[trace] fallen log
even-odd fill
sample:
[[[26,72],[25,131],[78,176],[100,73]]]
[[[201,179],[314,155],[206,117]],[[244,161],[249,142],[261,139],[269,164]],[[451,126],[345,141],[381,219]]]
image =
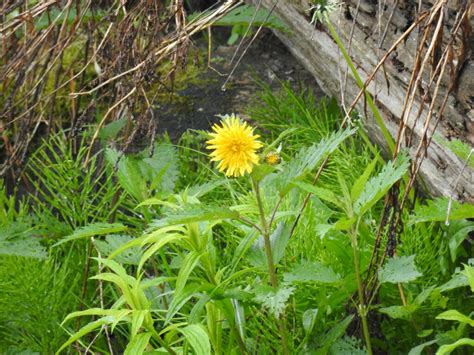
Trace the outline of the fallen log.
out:
[[[417,92],[414,98],[412,109],[406,112],[404,117],[405,137],[411,137],[408,147],[412,157],[423,155],[423,160],[419,172],[419,177],[428,192],[435,196],[450,196],[460,201],[474,203],[474,172],[468,163],[447,147],[445,142],[453,137],[472,147],[474,142],[474,62],[470,52],[473,40],[470,21],[474,8],[472,4],[467,9],[466,19],[459,30],[462,36],[453,37],[453,47],[463,53],[446,53],[447,67],[452,68],[456,65],[458,69],[455,76],[447,70],[441,77],[437,92],[439,98],[435,98],[436,105],[431,112],[428,106],[431,93]],[[441,44],[445,44],[461,7],[457,1],[432,3],[422,0],[422,9],[417,9],[415,2],[400,0],[386,1],[384,7],[371,0],[349,0],[344,3],[343,7],[329,15],[352,58],[363,81],[369,77],[383,55],[416,20],[422,10],[428,11],[435,6],[442,6],[443,16],[441,23],[439,41],[433,41],[435,47],[420,79],[420,90],[427,85],[430,74],[439,64]],[[262,4],[280,17],[288,28],[288,32],[275,31],[280,40],[287,46],[297,60],[303,64],[315,77],[320,86],[327,94],[339,98],[347,108],[360,90],[349,71],[346,83],[341,85],[345,76],[346,65],[337,45],[324,24],[316,25],[311,21],[310,9],[312,4],[303,0],[262,0]],[[396,139],[404,112],[405,97],[413,71],[421,29],[416,27],[392,52],[367,88],[380,112],[384,123],[391,136]],[[361,99],[355,108],[364,116],[364,126],[372,140],[386,152],[390,151],[380,129]],[[444,112],[440,109],[445,93],[446,97]],[[426,151],[416,150],[428,143]],[[421,114],[417,119],[417,113],[421,107]],[[431,137],[435,129],[437,136]],[[261,0],[253,0],[256,5]],[[454,43],[460,40],[464,43]]]

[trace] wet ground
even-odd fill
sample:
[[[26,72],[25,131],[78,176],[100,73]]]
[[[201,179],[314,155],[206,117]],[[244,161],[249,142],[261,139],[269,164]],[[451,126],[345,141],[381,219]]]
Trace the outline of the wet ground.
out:
[[[203,63],[202,70],[192,82],[183,89],[177,91],[174,97],[156,106],[156,115],[160,134],[166,131],[174,142],[188,129],[202,129],[206,130],[219,120],[217,115],[229,113],[236,113],[245,118],[246,107],[255,102],[257,92],[261,90],[255,79],[265,82],[275,90],[279,89],[281,81],[288,81],[296,87],[300,84],[306,87],[310,87],[317,96],[324,96],[315,80],[293,57],[281,42],[269,31],[264,31],[251,45],[230,79],[226,85],[226,91],[222,90],[223,85],[235,64],[229,63],[238,46],[229,46],[225,44],[225,38],[222,34],[220,39],[213,39],[214,48],[212,52],[211,68],[206,68],[208,63]],[[197,44],[207,56],[207,42]],[[216,40],[223,44],[215,44]],[[247,41],[242,47],[246,47]]]

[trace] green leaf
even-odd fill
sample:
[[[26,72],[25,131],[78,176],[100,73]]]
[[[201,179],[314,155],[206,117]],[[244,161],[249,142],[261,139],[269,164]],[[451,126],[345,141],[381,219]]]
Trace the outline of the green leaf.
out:
[[[151,227],[155,228],[160,227],[184,224],[196,222],[209,221],[224,219],[235,219],[239,217],[239,213],[224,207],[213,207],[201,205],[193,206],[183,210],[173,213],[167,214],[165,218],[158,220],[154,221]]]
[[[286,306],[287,302],[294,291],[294,287],[290,287],[282,286],[276,289],[270,286],[266,285],[261,285],[254,290],[255,294],[255,301],[259,303],[277,318],[281,315]]]
[[[140,261],[138,267],[140,271],[142,269],[146,261],[159,251],[163,247],[168,244],[173,243],[186,237],[184,235],[177,233],[162,233],[161,231],[157,231],[152,233],[144,238],[144,242],[152,244],[144,253]]]
[[[301,178],[306,174],[313,170],[328,156],[335,151],[344,140],[355,133],[357,129],[346,129],[342,131],[335,132],[327,138],[321,140],[319,144],[308,147],[302,148],[296,156],[296,157],[283,166],[275,181],[278,190],[281,196],[283,196],[291,190],[295,181]]]
[[[213,181],[209,182],[203,184],[190,186],[187,190],[187,194],[194,197],[199,198],[214,190],[216,188],[226,183],[228,181],[225,179],[218,179]]]
[[[303,261],[303,262],[294,267],[290,272],[284,274],[284,278],[285,282],[293,283],[294,282],[305,282],[328,283],[336,283],[340,281],[340,276],[333,271],[332,268],[325,266],[318,262]]]
[[[178,331],[181,332],[194,350],[196,354],[202,355],[211,354],[211,347],[209,337],[207,333],[202,325],[195,324],[191,324],[183,328],[178,328]]]
[[[107,257],[113,253],[118,249],[129,243],[131,241],[137,239],[127,235],[117,235],[107,235],[105,240],[96,240],[95,243],[96,247],[103,256]],[[115,257],[116,261],[122,264],[138,265],[143,253],[142,249],[137,246],[128,248],[123,252]]]
[[[470,151],[474,148],[468,144],[465,143],[458,139],[454,138],[450,140],[445,139],[439,134],[435,134],[435,141],[443,146],[448,148],[462,160],[466,162],[470,154],[469,162],[467,162],[467,166],[474,168],[474,156]]]
[[[23,238],[0,239],[0,255],[9,256],[13,256],[28,257],[40,259],[46,259],[48,255],[46,249],[40,244],[40,240],[31,236],[28,236]]]
[[[116,151],[116,150],[110,148],[106,150],[106,158],[113,167],[117,166],[117,176],[120,186],[131,196],[137,201],[141,202],[148,197],[148,189],[145,177],[143,175],[140,166],[141,160],[132,156],[127,156]]]
[[[169,306],[166,316],[164,324],[168,324],[179,310],[183,307],[185,303],[195,295],[202,291],[205,287],[203,285],[193,284],[188,284],[180,294],[175,294]]]
[[[458,347],[468,345],[474,347],[474,339],[463,338],[461,339],[460,339],[454,343],[446,345],[443,345],[437,350],[436,355],[442,355],[449,354]]]
[[[403,283],[412,281],[423,275],[417,270],[414,262],[415,260],[415,254],[410,256],[396,256],[388,260],[384,266],[379,270],[378,278],[381,283]]]
[[[406,172],[409,166],[409,157],[405,154],[399,154],[395,161],[391,161],[387,163],[379,174],[368,181],[365,185],[360,195],[354,204],[354,212],[360,216],[370,209],[375,203],[385,195],[392,185],[396,183],[400,179],[401,179]]]
[[[391,318],[394,319],[403,319],[407,320],[411,319],[412,316],[414,312],[418,309],[418,305],[410,304],[412,305],[400,306],[396,306],[384,307],[379,309],[379,312],[386,314]]]
[[[429,346],[434,344],[438,341],[435,339],[430,341],[429,341],[419,345],[413,348],[409,351],[408,355],[421,355],[424,349]]]
[[[291,229],[289,223],[280,222],[276,228],[273,232],[270,237],[272,247],[272,251],[274,262],[276,264],[284,257],[286,247],[289,241],[290,235],[290,231]]]
[[[132,340],[128,343],[124,353],[124,355],[130,355],[143,354],[147,346],[152,335],[152,334],[147,332],[145,333],[141,333],[132,338]]]
[[[116,138],[119,132],[126,126],[129,121],[127,117],[124,117],[117,120],[115,120],[111,122],[106,125],[100,130],[99,137],[103,140],[107,141]]]
[[[70,241],[74,240],[83,239],[95,236],[104,235],[122,232],[126,230],[128,227],[120,223],[108,224],[110,223],[95,223],[77,229],[70,235],[64,238],[52,246],[57,246]]]
[[[150,157],[144,158],[141,167],[142,173],[150,183],[150,189],[159,191],[161,193],[169,193],[173,192],[178,176],[178,164],[179,158],[175,147],[169,144],[162,143],[158,143],[154,145],[153,155]]]
[[[423,222],[444,221],[446,220],[448,211],[449,199],[447,198],[439,198],[434,200],[430,200],[427,205],[418,205],[416,206],[414,215],[410,216],[409,220],[411,224]],[[449,215],[449,220],[457,220],[461,219],[474,218],[474,205],[470,204],[462,204],[455,200],[451,200],[451,207]]]
[[[255,5],[242,5],[232,10],[223,17],[212,23],[213,26],[230,26],[245,25],[246,28],[250,25],[255,26],[262,26],[277,29],[281,31],[287,31],[287,29],[283,22],[275,15],[270,13],[267,9],[260,7],[257,12],[257,9]],[[193,14],[189,17],[189,21],[191,21],[209,14],[206,10],[204,13]]]
[[[462,323],[468,324],[473,327],[474,327],[474,320],[470,318],[456,310],[448,310],[436,316],[436,319],[449,320],[456,321]]]
[[[464,264],[464,268],[465,268],[462,272],[463,275],[465,276],[470,287],[472,292],[474,292],[474,267]]]
[[[318,354],[326,354],[331,346],[339,339],[345,334],[347,328],[352,321],[354,316],[350,315],[330,329],[327,333],[322,335],[316,339],[316,344],[320,344],[320,348],[318,350]]]
[[[318,313],[318,309],[314,309],[309,309],[304,312],[302,317],[302,321],[303,327],[306,333],[309,334],[313,331],[316,321]]]
[[[355,182],[352,187],[350,192],[352,201],[356,201],[359,197],[363,190],[372,173],[375,168],[379,158],[377,155],[372,161],[366,168],[363,173]]]
[[[441,292],[445,292],[461,287],[469,286],[468,280],[467,280],[466,276],[460,273],[455,273],[449,281],[439,287],[439,291]]]
[[[190,275],[199,262],[200,258],[204,254],[195,252],[196,251],[192,251],[187,254],[182,263],[180,267],[179,273],[177,278],[175,292],[175,297],[177,297],[184,288],[187,282]]]
[[[329,202],[337,206],[342,208],[343,206],[340,199],[335,193],[330,190],[312,185],[305,182],[299,181],[294,181],[292,184],[301,189],[305,191],[313,194],[322,200]]]
[[[457,258],[458,254],[458,250],[459,248],[469,235],[470,232],[474,231],[474,222],[465,220],[460,220],[456,221],[453,221],[453,223],[450,223],[448,231],[449,239],[448,244],[452,262],[455,262]]]
[[[109,324],[113,322],[114,318],[112,316],[108,316],[99,319],[95,321],[89,323],[83,327],[78,331],[71,336],[58,350],[55,354],[59,354],[61,351],[74,342],[89,333],[105,324]]]

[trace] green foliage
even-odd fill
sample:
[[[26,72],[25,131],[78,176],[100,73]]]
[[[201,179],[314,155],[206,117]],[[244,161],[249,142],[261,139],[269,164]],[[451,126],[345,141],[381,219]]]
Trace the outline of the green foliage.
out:
[[[79,142],[68,141],[65,136],[60,134],[49,137],[29,159],[27,168],[29,180],[37,193],[30,195],[35,204],[34,209],[51,231],[55,227],[57,235],[63,235],[80,226],[95,222],[107,221],[113,216],[118,205],[121,201],[121,197],[114,199],[119,187],[114,183],[109,170],[102,166],[99,161],[98,154],[93,155],[86,168],[85,164],[88,150],[87,138],[86,134]]]
[[[43,354],[53,354],[65,340],[68,336],[59,325],[66,315],[78,306],[78,301],[80,273],[77,266],[77,260],[71,256],[67,257],[62,263],[58,263],[53,257],[43,260],[29,258],[9,256],[1,256],[0,268],[0,348],[1,352],[9,348],[15,348],[14,354],[23,351],[30,353],[37,352]]]
[[[390,258],[386,264],[379,270],[378,275],[379,281],[382,283],[386,282],[393,283],[400,283],[413,281],[422,275],[417,269],[414,262],[415,258],[415,254],[410,256],[397,256]]]
[[[259,303],[261,303],[263,307],[269,310],[269,312],[277,318],[283,313],[288,301],[294,290],[294,287],[288,286],[283,286],[275,290],[275,289],[269,286],[263,285],[256,288],[255,291],[255,300]]]
[[[396,160],[385,165],[381,172],[377,176],[373,177],[365,184],[360,194],[354,204],[354,212],[358,215],[362,215],[374,205],[380,198],[384,196],[391,186],[405,175],[409,166],[409,159],[407,155],[403,154],[399,154]]]
[[[424,205],[418,205],[415,210],[415,212],[410,218],[410,223],[415,223],[437,221],[456,220],[470,218],[474,218],[474,205],[466,203],[462,204],[457,201],[450,201],[446,198],[439,198],[434,200],[428,201],[428,204]]]
[[[444,139],[441,135],[435,133],[435,141],[439,143],[443,146],[449,149],[461,159],[466,162],[466,165],[471,168],[474,168],[474,157],[472,153],[472,147],[456,138],[449,140]]]
[[[240,36],[251,34],[250,27],[258,27],[260,26],[279,30],[280,31],[287,31],[287,29],[281,20],[276,15],[271,13],[266,9],[261,7],[257,9],[256,6],[245,4],[235,8],[211,24],[214,26],[232,26],[232,31],[227,43],[228,45],[232,45],[238,40]],[[208,14],[208,12],[202,12],[204,13],[192,14],[188,20],[194,20]]]
[[[289,272],[284,275],[284,280],[289,283],[298,282],[304,282],[327,283],[336,283],[340,281],[340,276],[334,272],[331,268],[316,262],[303,262],[296,266]]]
[[[165,196],[171,193],[174,189],[177,178],[177,160],[176,149],[172,146],[164,143],[155,145],[151,156],[147,157],[146,152],[142,152],[134,156],[128,155],[123,155],[112,149],[107,149],[106,156],[110,164],[116,168],[116,174],[119,182],[122,188],[139,203],[154,195]]]
[[[269,141],[261,156],[281,145],[283,162],[274,166],[261,164],[248,178],[226,179],[213,170],[204,151],[205,132],[187,132],[176,148],[164,139],[150,152],[126,155],[113,150],[99,151],[85,164],[88,149],[87,138],[76,147],[57,135],[42,145],[29,164],[29,177],[36,182],[37,196],[21,201],[0,192],[0,254],[5,250],[3,241],[14,242],[0,267],[0,352],[12,353],[31,352],[47,353],[88,349],[96,353],[108,353],[109,339],[114,352],[128,354],[155,353],[238,354],[279,352],[285,343],[289,353],[314,354],[363,354],[375,347],[377,352],[418,354],[425,351],[448,353],[459,346],[469,346],[472,327],[472,298],[467,293],[474,288],[474,273],[468,236],[474,229],[467,205],[451,204],[451,223],[445,226],[447,199],[441,209],[434,202],[416,206],[414,213],[402,212],[403,229],[395,258],[386,258],[373,281],[380,290],[375,299],[363,301],[358,297],[370,264],[384,195],[404,175],[410,162],[403,153],[395,161],[382,164],[380,156],[371,154],[358,130],[338,130],[341,114],[334,100],[317,104],[308,92],[295,92],[285,85],[279,93],[262,92],[263,104],[254,108],[254,119],[270,132],[261,139]],[[364,317],[369,320],[368,332],[373,344],[364,346],[357,331],[364,330]],[[111,140],[124,122],[103,131],[103,141]],[[312,179],[326,157],[331,157],[315,185]],[[387,235],[382,231],[380,251],[384,249]],[[381,325],[382,339],[373,327],[376,323]],[[376,311],[385,315],[377,319]]]

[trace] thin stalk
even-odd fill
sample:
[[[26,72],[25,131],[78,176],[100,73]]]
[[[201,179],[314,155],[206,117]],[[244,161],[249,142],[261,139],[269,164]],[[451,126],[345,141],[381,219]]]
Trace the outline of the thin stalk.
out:
[[[258,182],[252,178],[252,183],[258,206],[261,224],[261,229],[264,240],[264,245],[268,267],[269,277],[272,287],[276,289],[278,287],[278,283],[272,251],[270,236],[270,232],[266,220]],[[280,334],[282,346],[283,353],[286,355],[290,354],[288,346],[286,325],[285,319],[286,319],[284,311],[279,318],[277,318]]]
[[[363,331],[363,335],[365,340],[368,355],[372,355],[373,353],[371,343],[369,330],[367,320],[367,308],[365,304],[364,297],[363,285],[360,272],[359,257],[357,238],[357,229],[352,229],[351,237],[351,241],[355,271],[358,293],[359,303],[358,308],[358,312],[362,322]]]

